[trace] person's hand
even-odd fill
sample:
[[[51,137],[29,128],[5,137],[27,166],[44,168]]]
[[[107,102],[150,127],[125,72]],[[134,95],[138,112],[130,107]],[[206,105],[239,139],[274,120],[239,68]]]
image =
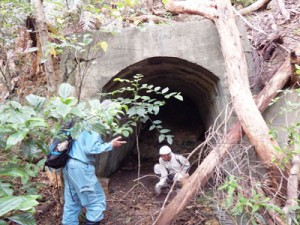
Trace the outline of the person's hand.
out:
[[[128,143],[126,141],[122,141],[121,138],[122,138],[120,135],[119,137],[112,139],[111,144],[112,142],[112,147],[115,148],[116,147],[120,147],[122,145]]]
[[[161,188],[160,183],[158,183],[156,184],[154,190],[155,188],[155,192],[158,196],[161,192]]]

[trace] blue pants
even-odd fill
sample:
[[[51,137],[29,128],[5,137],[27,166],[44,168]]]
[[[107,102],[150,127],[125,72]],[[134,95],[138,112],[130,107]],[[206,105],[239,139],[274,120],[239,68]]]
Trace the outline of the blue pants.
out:
[[[78,218],[82,208],[86,208],[86,219],[93,222],[97,222],[103,219],[104,215],[103,214],[106,208],[106,199],[102,187],[101,187],[95,174],[95,167],[91,164],[86,165],[81,162],[71,159],[70,159],[67,164],[63,171],[64,177],[64,198],[65,202],[64,204],[63,219],[62,221],[63,225],[79,225],[79,220]]]

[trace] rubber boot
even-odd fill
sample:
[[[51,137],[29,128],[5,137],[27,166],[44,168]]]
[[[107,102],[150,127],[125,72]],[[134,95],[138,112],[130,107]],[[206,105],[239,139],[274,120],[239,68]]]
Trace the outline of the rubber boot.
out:
[[[86,224],[84,225],[100,225],[100,221],[96,222],[91,222],[93,221],[86,220]]]

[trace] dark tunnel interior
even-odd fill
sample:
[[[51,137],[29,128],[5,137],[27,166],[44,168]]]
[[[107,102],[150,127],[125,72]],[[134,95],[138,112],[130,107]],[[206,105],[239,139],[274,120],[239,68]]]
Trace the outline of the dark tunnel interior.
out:
[[[171,92],[180,92],[183,97],[183,102],[173,98],[168,99],[165,105],[161,107],[158,114],[150,119],[161,120],[164,128],[171,130],[171,134],[174,135],[173,142],[170,146],[174,153],[178,153],[186,156],[200,144],[204,140],[206,131],[212,123],[218,112],[218,97],[219,93],[218,86],[218,78],[207,70],[195,64],[177,58],[167,57],[157,57],[144,60],[128,67],[118,73],[115,77],[127,79],[132,79],[135,74],[143,74],[142,83],[152,84],[163,88],[168,87]],[[151,124],[147,122],[142,128],[139,137],[139,147],[142,161],[152,162],[153,163],[158,161],[158,151],[161,146],[169,143],[165,142],[160,143],[158,138],[159,134],[156,130],[148,131]],[[128,159],[133,158],[137,162],[137,150],[134,146],[120,162],[119,167]],[[122,83],[110,81],[103,89],[104,92],[109,92],[117,89],[121,87]],[[157,96],[149,96],[153,98],[160,98]],[[191,160],[197,160],[196,156]]]

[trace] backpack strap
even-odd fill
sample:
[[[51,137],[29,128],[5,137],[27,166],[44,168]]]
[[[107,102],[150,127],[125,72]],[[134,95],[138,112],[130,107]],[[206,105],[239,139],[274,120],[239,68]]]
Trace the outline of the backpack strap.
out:
[[[175,153],[174,156],[176,160],[180,165],[182,167],[183,166],[179,159],[175,156],[177,155]],[[168,168],[166,167],[165,167],[167,171],[168,174],[170,174],[170,172]]]
[[[184,166],[180,160],[176,157],[176,153],[175,155],[174,153],[176,161],[180,164],[181,168],[182,167]],[[186,171],[187,173],[189,171],[190,167],[191,166],[189,166]]]
[[[176,161],[180,164],[181,168],[183,165],[180,160],[175,156],[178,154],[174,154]]]
[[[76,158],[74,158],[70,156],[69,157],[70,159],[74,159],[72,160],[78,161],[86,165],[89,165],[89,163],[83,161]]]

